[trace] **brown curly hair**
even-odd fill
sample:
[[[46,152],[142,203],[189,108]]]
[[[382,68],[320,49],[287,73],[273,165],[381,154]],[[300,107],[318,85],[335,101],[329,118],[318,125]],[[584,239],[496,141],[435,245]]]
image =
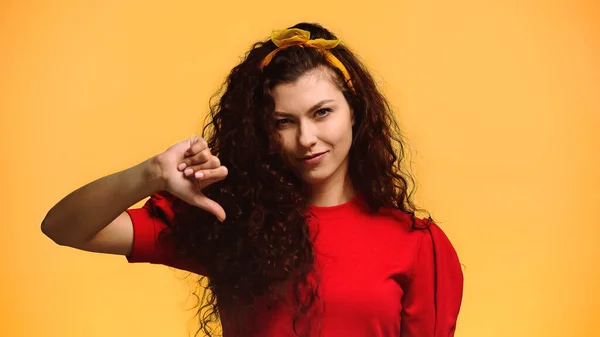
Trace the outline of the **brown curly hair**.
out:
[[[342,44],[330,51],[344,64],[351,76],[353,89],[349,87],[340,71],[328,63],[322,52],[314,48],[291,47],[279,51],[267,67],[261,70],[260,63],[276,47],[271,40],[255,43],[240,64],[233,68],[219,92],[212,98],[210,120],[202,132],[212,151],[230,171],[227,178],[206,188],[203,192],[222,205],[228,217],[222,224],[212,215],[178,200],[174,204],[175,218],[169,232],[169,238],[174,241],[178,257],[201,262],[208,278],[198,282],[203,295],[197,295],[201,303],[197,311],[200,321],[199,331],[213,337],[211,323],[226,315],[232,322],[240,322],[237,333],[242,335],[250,329],[257,298],[265,296],[274,301],[282,298],[286,284],[293,285],[295,314],[292,325],[296,334],[302,336],[296,325],[318,298],[317,283],[306,281],[315,259],[307,223],[309,219],[305,185],[284,162],[278,143],[275,121],[273,117],[274,102],[270,92],[279,83],[291,83],[307,72],[318,67],[328,67],[337,75],[336,82],[354,112],[353,141],[349,154],[348,169],[352,184],[374,213],[382,207],[394,208],[411,214],[418,210],[412,200],[414,181],[405,166],[405,144],[388,102],[365,67],[348,47]],[[300,23],[292,27],[309,31],[312,38],[336,39],[335,35],[318,24]]]

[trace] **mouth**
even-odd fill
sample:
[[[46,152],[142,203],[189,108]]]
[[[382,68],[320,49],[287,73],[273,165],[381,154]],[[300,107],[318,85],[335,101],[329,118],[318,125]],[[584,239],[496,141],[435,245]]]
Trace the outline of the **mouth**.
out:
[[[300,158],[299,161],[304,165],[308,165],[312,166],[317,165],[320,163],[327,153],[329,151],[325,151],[319,153],[313,154]]]
[[[318,157],[327,152],[328,151],[324,151],[324,152],[317,153],[310,155],[305,156],[301,158],[298,159],[302,160],[308,160]]]

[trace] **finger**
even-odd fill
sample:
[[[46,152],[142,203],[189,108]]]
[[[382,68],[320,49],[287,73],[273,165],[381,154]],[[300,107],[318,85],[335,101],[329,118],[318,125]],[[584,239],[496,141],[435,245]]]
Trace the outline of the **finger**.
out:
[[[208,145],[206,141],[206,140],[199,136],[193,136],[188,139],[188,148],[185,152],[185,156],[192,156],[198,153],[207,149],[208,149]]]
[[[221,166],[220,160],[216,157],[214,155],[211,159],[199,165],[195,165],[189,166],[184,169],[184,172],[185,176],[190,176],[193,174],[203,170],[215,169]]]
[[[217,168],[197,171],[195,174],[195,177],[207,185],[214,182],[222,180],[226,178],[228,174],[228,169],[224,166],[220,166]]]
[[[226,218],[226,214],[224,210],[221,205],[200,193],[195,195],[193,201],[196,206],[216,216],[219,221],[223,222]]]
[[[179,171],[186,169],[184,168],[189,167],[195,165],[202,164],[210,160],[214,157],[210,152],[210,149],[206,149],[202,151],[201,151],[195,155],[184,158],[178,166]]]

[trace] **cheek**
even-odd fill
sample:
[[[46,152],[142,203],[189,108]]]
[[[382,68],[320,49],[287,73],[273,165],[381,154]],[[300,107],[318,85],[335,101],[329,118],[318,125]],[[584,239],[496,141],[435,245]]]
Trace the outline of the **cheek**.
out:
[[[291,167],[295,166],[297,164],[295,160],[297,150],[297,146],[294,133],[292,130],[286,130],[279,132],[280,138],[280,153],[284,162],[287,165]]]
[[[281,148],[283,152],[287,153],[294,152],[295,150],[295,138],[291,130],[287,130],[279,132]]]
[[[330,130],[329,134],[331,142],[336,148],[336,152],[348,152],[352,142],[352,128],[350,124],[346,127],[341,127],[343,128],[338,127]]]
[[[351,131],[349,132],[345,132],[342,134],[340,139],[338,145],[339,150],[344,156],[348,154],[349,151],[352,144],[352,135]]]

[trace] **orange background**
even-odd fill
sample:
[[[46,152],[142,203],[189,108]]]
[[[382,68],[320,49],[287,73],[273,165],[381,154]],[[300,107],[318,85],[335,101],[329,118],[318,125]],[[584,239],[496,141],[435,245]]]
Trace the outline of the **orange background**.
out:
[[[193,311],[187,311],[189,289],[169,267],[127,264],[123,257],[87,253],[55,245],[40,232],[40,223],[51,206],[72,190],[92,180],[133,165],[200,130],[212,94],[253,41],[267,37],[270,31],[305,20],[321,22],[342,37],[367,63],[394,105],[409,139],[420,184],[418,202],[432,213],[453,241],[466,267],[464,300],[456,337],[600,336],[600,210],[600,98],[600,5],[594,1],[464,1],[281,1],[129,1],[3,1],[0,6],[0,76],[2,221],[0,238],[1,286],[0,336],[186,336],[193,325]]]

